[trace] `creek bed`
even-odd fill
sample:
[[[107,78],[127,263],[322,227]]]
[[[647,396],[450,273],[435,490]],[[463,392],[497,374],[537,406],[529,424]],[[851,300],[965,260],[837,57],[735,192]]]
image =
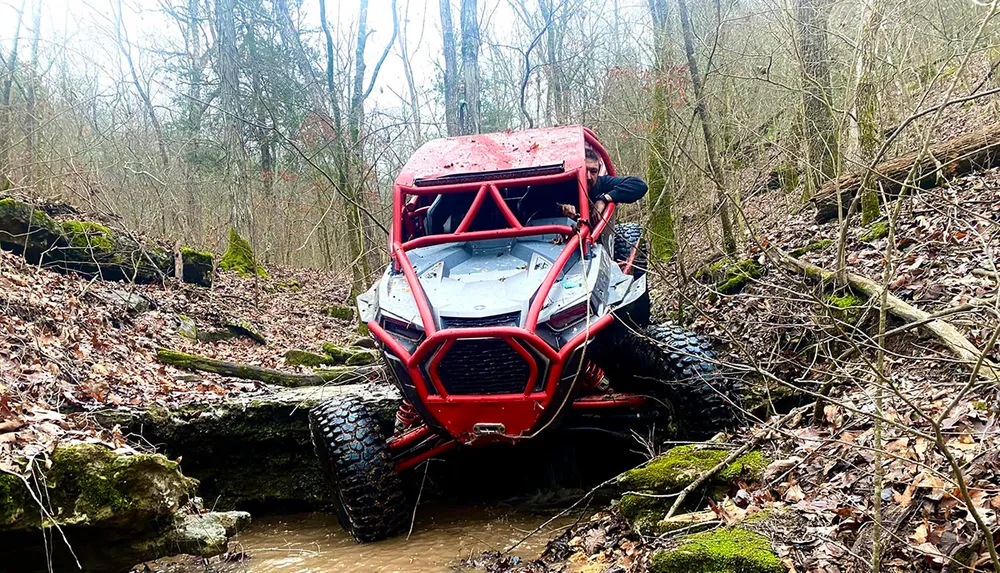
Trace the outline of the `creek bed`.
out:
[[[226,562],[214,558],[208,570],[221,573],[258,573],[274,571],[289,573],[315,573],[331,571],[349,571],[361,573],[434,573],[455,570],[461,560],[478,555],[484,551],[502,550],[520,540],[559,511],[535,512],[498,506],[452,506],[436,504],[420,507],[412,536],[408,539],[404,535],[377,543],[358,544],[338,525],[335,514],[306,513],[258,518],[249,529],[239,534],[230,543],[231,552],[243,552],[248,557],[242,561]],[[521,544],[513,553],[525,559],[533,559],[540,556],[547,542],[575,522],[578,516],[568,515],[559,518]],[[170,573],[205,573],[204,563],[188,556],[147,563],[136,570]]]

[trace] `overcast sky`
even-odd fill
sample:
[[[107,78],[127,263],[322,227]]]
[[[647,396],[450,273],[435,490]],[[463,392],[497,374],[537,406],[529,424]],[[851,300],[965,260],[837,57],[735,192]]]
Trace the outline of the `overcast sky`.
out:
[[[26,38],[30,36],[32,2],[42,1],[42,46],[62,45],[64,38],[69,38],[69,48],[74,56],[72,60],[88,67],[98,66],[116,76],[119,57],[113,42],[114,34],[113,0],[26,0],[19,59],[27,58],[28,44]],[[407,40],[418,85],[429,86],[434,80],[435,62],[441,49],[440,24],[437,1],[427,0],[398,0],[401,24],[407,27]],[[144,49],[158,49],[181,45],[176,24],[162,13],[158,0],[123,0],[123,20],[131,45]],[[370,0],[367,26],[374,31],[368,40],[367,55],[370,75],[374,64],[392,35],[391,0]],[[398,103],[395,93],[402,93],[405,80],[401,61],[398,56],[398,46],[394,46],[379,75],[376,97],[388,103]],[[357,28],[358,2],[327,0],[328,19],[332,27],[347,35]],[[0,0],[0,45],[5,56],[10,52],[16,12],[21,0]],[[302,11],[305,28],[319,29],[319,0],[304,0]],[[486,17],[495,17],[499,0],[480,1],[480,12]],[[459,12],[456,5],[453,15],[457,26]]]

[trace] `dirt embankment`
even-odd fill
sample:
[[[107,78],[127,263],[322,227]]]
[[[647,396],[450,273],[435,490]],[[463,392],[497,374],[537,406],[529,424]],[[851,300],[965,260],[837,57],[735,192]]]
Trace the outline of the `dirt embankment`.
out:
[[[751,420],[751,425],[709,445],[674,448],[639,472],[646,481],[625,474],[619,481],[618,501],[552,543],[543,559],[525,564],[507,554],[487,554],[471,562],[490,571],[790,571],[833,572],[870,570],[874,536],[880,538],[882,571],[991,570],[990,533],[1000,529],[1000,412],[997,381],[986,366],[1000,361],[995,341],[1000,322],[996,260],[1000,247],[1000,172],[994,169],[953,179],[948,184],[908,196],[894,228],[890,264],[886,259],[889,225],[885,219],[865,228],[854,222],[847,232],[847,271],[880,285],[888,263],[888,292],[909,309],[904,313],[888,312],[881,352],[878,345],[879,297],[801,272],[773,249],[827,270],[836,269],[837,222],[818,224],[810,210],[798,214],[746,204],[747,213],[768,215],[748,221],[755,239],[739,261],[715,261],[688,284],[671,284],[669,268],[656,269],[660,283],[678,289],[659,293],[663,310],[677,312],[676,299],[684,300],[684,316],[692,328],[717,340],[730,374],[765,383],[774,408]],[[733,472],[730,464],[716,463],[749,444],[763,462],[758,473]],[[932,325],[932,320],[947,325],[983,358],[963,359]],[[772,206],[795,203],[775,192],[756,199]],[[697,488],[688,487],[700,477],[709,477]],[[674,508],[681,491],[686,499]],[[803,406],[786,415],[795,402]]]
[[[4,243],[0,255],[0,463],[0,537],[18,551],[27,567],[46,568],[43,529],[52,543],[57,569],[81,564],[86,570],[117,571],[141,561],[178,552],[209,556],[225,551],[227,538],[248,520],[246,513],[206,514],[196,494],[224,497],[226,508],[250,501],[324,502],[326,496],[311,454],[304,407],[333,392],[357,392],[372,400],[389,424],[398,398],[366,384],[379,375],[370,349],[351,347],[359,338],[342,279],[336,273],[268,267],[268,273],[211,272],[211,287],[188,284],[165,274],[142,284],[100,279],[100,273],[29,255]],[[175,356],[197,356],[199,360],[238,364],[241,368],[275,372],[292,379],[328,383],[336,372],[336,387],[301,388],[292,392],[252,377],[223,376],[181,363],[177,368],[161,360],[167,349]],[[61,224],[52,223],[53,241],[62,241]],[[88,239],[100,241],[105,226],[99,225]]]

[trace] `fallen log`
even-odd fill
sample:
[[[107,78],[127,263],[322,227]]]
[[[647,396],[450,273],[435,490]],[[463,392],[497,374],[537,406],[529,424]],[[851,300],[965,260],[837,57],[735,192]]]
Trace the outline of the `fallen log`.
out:
[[[957,329],[949,323],[912,306],[890,293],[886,293],[886,311],[907,323],[922,323],[922,328],[930,333],[956,357],[972,366],[976,365],[980,359],[982,352]],[[812,264],[795,258],[774,247],[770,247],[767,251],[769,257],[793,272],[799,273],[822,282],[835,282],[836,274]],[[846,273],[849,285],[869,297],[878,300],[882,294],[882,286],[871,279],[851,273]],[[1000,367],[984,357],[979,370],[980,375],[996,380],[1000,380]]]
[[[86,221],[56,221],[43,211],[30,204],[9,197],[0,199],[0,247],[24,256],[29,262],[61,271],[68,271],[109,280],[136,282],[160,282],[175,274],[176,259],[181,259],[183,281],[211,287],[214,255],[185,247],[180,247],[180,257],[176,257],[165,250],[140,243],[127,233],[97,223]]]
[[[157,349],[157,360],[164,364],[187,370],[209,372],[231,377],[259,381],[285,387],[319,386],[328,384],[339,385],[366,381],[379,368],[375,367],[360,367],[346,366],[315,370],[311,373],[290,373],[242,363],[229,362],[166,349]]]
[[[881,186],[884,193],[890,198],[898,195],[907,176],[916,164],[916,169],[911,184],[922,189],[930,189],[937,186],[942,178],[949,178],[1000,165],[1000,122],[975,132],[932,145],[921,158],[916,151],[881,162],[873,168],[872,184]],[[838,218],[838,189],[841,197],[840,206],[845,212],[861,187],[866,171],[861,170],[843,176],[822,186],[812,199],[817,212],[816,220],[822,223]]]

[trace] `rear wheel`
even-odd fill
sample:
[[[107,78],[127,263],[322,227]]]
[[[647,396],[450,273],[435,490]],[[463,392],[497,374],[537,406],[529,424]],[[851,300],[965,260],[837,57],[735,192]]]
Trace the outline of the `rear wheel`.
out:
[[[620,264],[628,261],[637,245],[630,272],[634,278],[638,278],[646,274],[648,262],[648,244],[644,239],[642,227],[635,223],[622,223],[614,226],[613,259]],[[616,314],[634,327],[644,327],[650,325],[651,305],[648,289],[634,301]]]
[[[740,401],[742,385],[738,379],[725,376],[717,364],[714,351],[708,341],[687,329],[672,323],[662,323],[635,332],[623,327],[618,329],[601,353],[604,359],[602,364],[611,379],[612,387],[619,391],[640,392],[662,397],[669,401],[681,432],[693,437],[701,437],[738,424],[741,419]]]
[[[635,223],[622,223],[614,226],[614,234],[613,253],[615,262],[627,262],[638,244],[632,264],[631,273],[636,279],[646,273],[648,262],[648,244],[644,239],[642,226]]]
[[[406,522],[406,511],[401,479],[394,469],[381,428],[362,402],[351,396],[324,401],[310,410],[309,423],[313,444],[323,470],[333,491],[340,524],[359,542],[369,542],[388,538],[400,532]]]

